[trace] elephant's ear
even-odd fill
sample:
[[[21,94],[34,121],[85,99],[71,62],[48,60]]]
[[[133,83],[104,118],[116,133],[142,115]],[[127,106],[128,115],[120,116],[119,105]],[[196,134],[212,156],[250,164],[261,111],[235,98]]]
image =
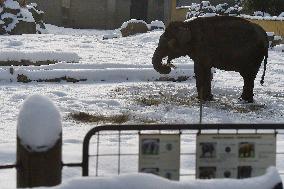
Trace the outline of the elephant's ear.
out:
[[[186,27],[186,25],[181,26],[179,27],[177,32],[176,33],[176,38],[178,42],[178,43],[181,47],[185,47],[191,40],[191,32],[189,27]]]
[[[167,28],[166,27],[165,35],[170,41],[169,40],[169,45],[173,46],[174,45],[178,45],[182,47],[184,47],[191,39],[191,34],[190,29],[186,24],[186,23],[179,21],[174,21],[176,22],[171,22]]]

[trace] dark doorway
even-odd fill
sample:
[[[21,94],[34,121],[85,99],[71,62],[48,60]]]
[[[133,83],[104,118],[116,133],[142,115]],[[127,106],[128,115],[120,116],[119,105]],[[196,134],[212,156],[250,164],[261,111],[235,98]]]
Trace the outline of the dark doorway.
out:
[[[131,19],[144,20],[146,23],[147,21],[148,4],[148,0],[131,0],[130,13],[130,15]]]

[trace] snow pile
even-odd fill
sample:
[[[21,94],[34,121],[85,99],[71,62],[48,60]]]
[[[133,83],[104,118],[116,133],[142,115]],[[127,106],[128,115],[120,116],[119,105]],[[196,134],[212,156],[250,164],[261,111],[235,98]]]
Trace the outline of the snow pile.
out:
[[[272,16],[268,13],[260,11],[256,11],[251,15],[243,15],[242,13],[241,17],[249,19],[265,20],[281,21],[284,21],[284,12],[279,15],[280,16]]]
[[[272,49],[275,51],[282,52],[284,52],[284,44],[281,44],[276,46]]]
[[[106,82],[116,82],[139,81],[155,81],[159,80],[168,81],[184,81],[193,77],[194,74],[192,65],[188,65],[186,69],[176,69],[166,76],[162,76],[158,73],[152,68],[142,68],[138,69],[134,68],[117,68],[95,69],[63,69],[43,70],[45,69],[37,70],[15,69],[12,76],[9,72],[9,69],[0,69],[0,80],[7,81],[14,81],[23,82],[38,81],[40,82],[45,81],[54,82],[58,82],[62,80],[67,80],[71,82],[87,81]],[[24,76],[24,79],[18,76]],[[70,78],[66,79],[63,78]]]
[[[145,24],[148,28],[148,30],[159,29],[165,29],[165,24],[161,21],[157,20],[153,21],[152,20],[150,24],[148,24],[144,21],[143,20],[131,19],[131,20],[124,22],[121,27],[120,30],[124,28],[128,27],[129,24],[134,23],[140,23]]]
[[[273,189],[276,185],[280,186],[282,182],[277,170],[275,167],[269,167],[265,175],[257,177],[238,180],[239,179],[223,179],[201,180],[181,181],[179,182],[175,181],[171,181],[155,175],[151,174],[141,173],[133,174],[129,174],[107,178],[79,178],[71,180],[65,183],[60,186],[54,187],[60,189],[75,189],[79,188],[84,189],[156,189],[160,188],[165,189],[183,189],[187,188],[192,189]]]
[[[234,16],[239,16],[247,19],[268,20],[273,20],[284,21],[284,12],[282,13],[278,16],[271,16],[270,14],[260,11],[256,11],[252,14],[254,15],[249,15],[241,14],[243,8],[241,7],[237,4],[236,5],[231,7],[226,3],[216,5],[215,7],[211,5],[209,1],[203,1],[199,4],[195,3],[190,4],[192,6],[182,7],[179,8],[188,8],[189,10],[186,15],[186,20],[191,20],[196,18],[197,17],[221,16],[225,15]]]
[[[227,3],[220,4],[216,6],[217,7],[211,5],[209,1],[203,1],[199,4],[195,3],[192,3],[192,5],[188,7],[189,9],[188,13],[187,11],[186,19],[189,19],[197,17],[208,17],[213,16],[226,15],[235,16],[240,15],[242,8],[237,5],[236,5],[233,7],[229,7]]]
[[[132,19],[123,23],[120,29],[127,28],[128,25],[132,23],[141,23],[146,25],[147,26],[149,25],[144,21],[142,20]]]
[[[22,144],[29,150],[37,152],[45,151],[53,147],[57,141],[60,137],[62,130],[61,117],[59,111],[52,102],[49,98],[39,95],[32,95],[25,100],[19,113],[17,127],[17,133],[20,140]]]
[[[269,17],[272,16],[268,13],[260,11],[255,11],[253,14],[253,16],[258,16],[265,17]]]
[[[156,29],[160,29],[164,30],[165,29],[165,25],[162,21],[156,20],[154,21],[152,21],[148,27],[152,30]]]
[[[46,32],[45,26],[42,20],[43,18],[43,12],[36,9],[36,4],[25,5],[21,5],[15,0],[6,0],[1,2],[0,3],[0,35],[7,34],[17,35],[22,34],[48,33]]]
[[[158,29],[164,30],[165,28],[165,24],[161,21],[157,20],[153,21],[152,20],[150,24],[148,24],[144,21],[143,20],[131,19],[131,20],[124,22],[120,28],[116,29],[113,33],[105,34],[103,37],[103,39],[111,39],[115,38],[124,37],[137,34],[138,33],[146,33],[146,32]]]
[[[248,19],[264,20],[281,21],[284,21],[284,17],[278,16],[257,16],[243,15],[242,13],[241,17]]]
[[[80,57],[75,53],[69,52],[49,51],[28,51],[24,50],[18,51],[7,51],[3,50],[5,51],[0,51],[0,61],[13,61],[20,62],[26,60],[28,60],[30,62],[49,61],[53,61],[57,62],[61,61],[70,62],[79,62]],[[22,45],[19,43],[12,43],[15,45]],[[1,66],[1,62],[0,64]]]

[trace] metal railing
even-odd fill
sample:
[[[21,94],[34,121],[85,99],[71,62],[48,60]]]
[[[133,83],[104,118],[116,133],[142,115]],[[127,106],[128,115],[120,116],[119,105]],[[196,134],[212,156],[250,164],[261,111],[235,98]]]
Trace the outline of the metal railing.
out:
[[[117,162],[112,162],[112,165],[117,165],[117,169],[116,174],[121,174],[121,157],[138,157],[138,153],[129,152],[125,153],[121,151],[123,141],[122,136],[132,137],[140,135],[138,134],[149,133],[161,134],[166,133],[178,133],[182,135],[191,135],[193,136],[199,133],[214,131],[214,133],[231,133],[229,134],[235,133],[237,134],[246,131],[250,130],[249,133],[260,133],[269,131],[270,133],[274,133],[278,135],[284,135],[281,131],[284,131],[284,124],[159,124],[151,125],[108,125],[95,127],[88,132],[85,136],[83,141],[82,162],[74,163],[62,163],[62,166],[73,167],[82,167],[82,176],[89,176],[90,168],[90,157],[95,157],[95,176],[100,176],[99,171],[100,160],[101,160],[107,157],[117,157]],[[101,137],[109,136],[117,145],[117,151],[109,153],[105,153],[101,152],[101,146],[106,147],[102,144]],[[93,154],[90,154],[90,145],[91,139],[96,136],[96,141],[91,144],[95,144],[95,149]],[[0,169],[8,169],[17,168],[17,164],[12,164],[8,165],[0,165]],[[181,152],[180,156],[195,156],[195,152]],[[189,173],[182,173],[181,171],[180,176],[194,176],[195,172]],[[284,155],[284,151],[277,151],[276,155]],[[284,174],[284,167],[283,170],[279,170],[280,174]],[[136,172],[139,170],[137,168]],[[116,138],[116,140],[112,139]],[[138,147],[138,141],[137,144]]]
[[[238,133],[244,130],[251,130],[250,133],[258,133],[262,130],[269,131],[274,133],[278,135],[282,135],[281,130],[284,130],[284,124],[200,124],[188,124],[164,125],[160,124],[158,125],[113,125],[99,126],[92,129],[87,133],[84,139],[83,144],[82,171],[82,176],[89,176],[89,161],[90,157],[95,157],[95,176],[100,176],[99,171],[100,159],[117,156],[117,174],[120,174],[121,170],[121,157],[128,156],[137,156],[138,158],[139,153],[122,153],[121,150],[121,137],[124,135],[128,136],[133,135],[138,135],[144,132],[156,132],[160,133],[171,132],[179,133],[182,135],[195,135],[204,131],[215,130],[216,133],[225,132],[234,133]],[[108,136],[117,137],[116,140],[118,144],[116,152],[108,153],[101,153],[100,148],[103,144],[101,144],[101,136]],[[94,144],[96,149],[94,154],[89,154],[90,142],[93,136],[96,136],[96,141],[92,144]],[[180,156],[193,156],[196,154],[192,152],[193,153],[181,153]],[[193,176],[195,173],[180,173],[180,176]],[[284,154],[284,152],[277,152],[277,155]],[[115,164],[113,161],[111,165]]]

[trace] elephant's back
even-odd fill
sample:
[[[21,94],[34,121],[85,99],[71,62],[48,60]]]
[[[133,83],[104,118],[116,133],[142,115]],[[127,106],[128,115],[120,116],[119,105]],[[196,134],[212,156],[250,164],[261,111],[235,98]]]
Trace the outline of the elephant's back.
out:
[[[220,47],[224,46],[224,48],[241,48],[247,46],[253,46],[257,45],[256,42],[263,41],[266,39],[266,34],[264,30],[262,31],[254,24],[244,19],[236,17],[224,16],[215,16],[217,17],[198,18],[191,23],[191,27],[195,33],[199,36],[199,40],[206,45],[214,46],[216,47],[220,46]]]

